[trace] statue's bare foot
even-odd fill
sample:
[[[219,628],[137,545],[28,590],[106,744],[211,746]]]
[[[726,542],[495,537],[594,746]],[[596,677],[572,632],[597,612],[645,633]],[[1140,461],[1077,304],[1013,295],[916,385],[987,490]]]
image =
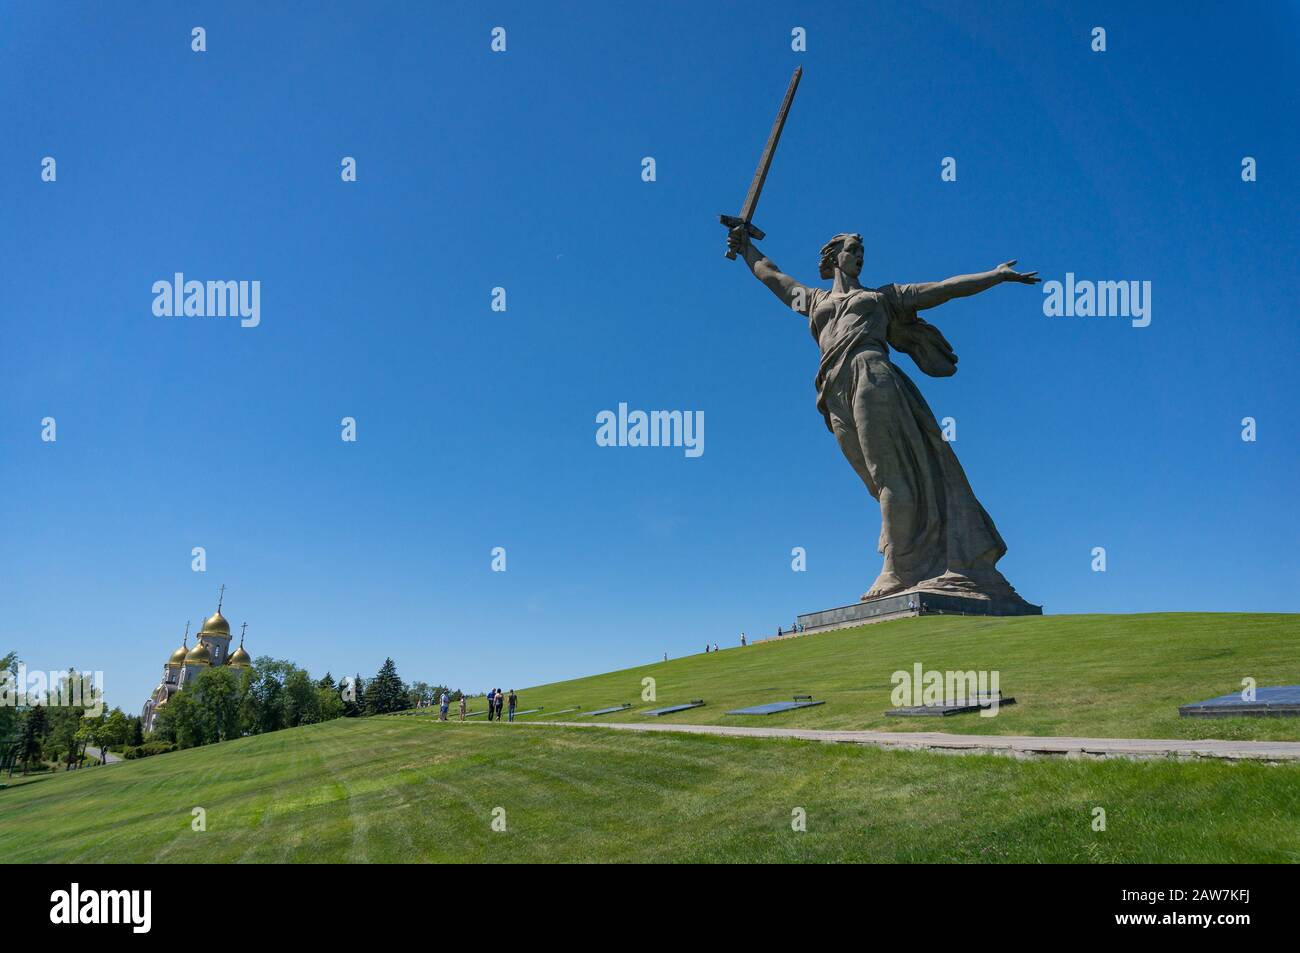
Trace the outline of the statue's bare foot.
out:
[[[895,573],[888,571],[882,571],[870,589],[861,598],[861,602],[886,596],[903,591],[908,588]]]

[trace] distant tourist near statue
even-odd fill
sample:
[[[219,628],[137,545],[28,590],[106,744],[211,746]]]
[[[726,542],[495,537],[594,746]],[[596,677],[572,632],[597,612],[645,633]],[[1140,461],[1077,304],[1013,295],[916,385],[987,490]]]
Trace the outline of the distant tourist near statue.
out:
[[[815,381],[818,408],[844,454],[882,510],[879,549],[885,562],[861,602],[915,593],[922,598],[898,600],[874,613],[853,606],[799,618],[806,629],[862,622],[871,616],[933,609],[994,614],[1033,614],[1042,610],[1023,601],[995,566],[1007,548],[993,521],[976,498],[953,449],[917,387],[890,358],[890,348],[907,353],[925,374],[942,378],[956,373],[957,357],[940,331],[918,316],[917,312],[1009,282],[1034,285],[1037,272],[1018,272],[1010,260],[989,271],[932,282],[864,287],[860,280],[865,251],[861,233],[837,233],[820,250],[819,275],[832,282],[830,290],[804,285],[783,272],[753,244],[765,235],[752,224],[752,216],[801,75],[801,68],[793,76],[740,215],[719,217],[728,228],[727,258],[741,256],[754,275],[791,309],[805,317],[822,354]],[[941,594],[927,605],[926,593]]]

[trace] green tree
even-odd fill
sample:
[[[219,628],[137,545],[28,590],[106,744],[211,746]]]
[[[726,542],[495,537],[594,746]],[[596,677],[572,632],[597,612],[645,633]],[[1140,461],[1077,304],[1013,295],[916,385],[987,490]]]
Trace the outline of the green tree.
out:
[[[132,722],[119,706],[108,714],[103,729],[103,735],[104,743],[112,747],[120,748],[126,745],[130,740],[132,728]]]
[[[366,688],[365,699],[365,710],[367,714],[381,714],[405,709],[408,705],[403,684],[397,673],[395,665],[391,658],[387,658],[379,672]]]
[[[76,740],[79,744],[79,749],[76,753],[76,761],[79,765],[84,759],[87,746],[91,746],[102,749],[108,744],[109,732],[108,728],[109,712],[101,708],[98,716],[86,711],[76,734]]]
[[[245,689],[245,676],[240,672],[227,666],[221,666],[204,670],[196,680],[194,685],[179,694],[191,694],[195,721],[202,744],[240,737],[241,731],[242,702]]]
[[[193,699],[195,692],[187,689],[174,693],[159,712],[154,732],[154,740],[169,741],[182,748],[199,746],[207,742]]]
[[[350,686],[344,684],[341,696],[344,717],[359,717],[365,713],[365,683],[358,674],[352,677]]]
[[[344,704],[337,689],[333,687],[318,687],[316,690],[317,698],[316,702],[318,714],[318,720],[324,722],[344,716]]]
[[[69,756],[69,764],[81,765],[84,760],[86,748],[90,746],[97,746],[99,725],[97,720],[85,718],[74,735],[74,747]]]
[[[244,728],[251,734],[265,733],[278,730],[286,726],[285,717],[284,684],[288,674],[297,667],[285,660],[276,660],[266,656],[260,656],[253,662],[244,705]]]
[[[85,712],[78,702],[84,697],[80,694],[83,683],[82,676],[74,669],[69,669],[52,690],[47,712],[50,726],[46,739],[46,749],[52,760],[61,760],[65,762],[65,769],[70,769],[77,759],[82,743],[78,735]]]
[[[135,716],[130,719],[131,724],[130,735],[127,743],[131,746],[138,746],[144,744],[143,722],[139,716]]]
[[[312,682],[307,672],[298,667],[286,675],[283,694],[286,727],[295,727],[299,725],[315,723],[320,720],[317,688]]]
[[[439,689],[423,681],[417,680],[407,688],[408,707],[414,707],[432,704],[439,697]]]
[[[0,657],[0,697],[0,734],[0,741],[4,741],[14,736],[19,729],[18,690],[26,686],[17,685],[18,665],[19,660],[16,653],[11,652]]]
[[[32,763],[40,760],[48,729],[47,711],[39,703],[28,710],[22,722],[16,758],[23,763],[24,774],[28,773]]]

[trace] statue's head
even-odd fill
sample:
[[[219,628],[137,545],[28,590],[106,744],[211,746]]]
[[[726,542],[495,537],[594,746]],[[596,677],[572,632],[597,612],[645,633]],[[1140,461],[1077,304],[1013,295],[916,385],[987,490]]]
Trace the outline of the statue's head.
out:
[[[860,274],[864,258],[864,252],[861,235],[856,233],[841,233],[836,235],[822,247],[819,268],[820,278],[831,279],[837,270],[855,278]]]

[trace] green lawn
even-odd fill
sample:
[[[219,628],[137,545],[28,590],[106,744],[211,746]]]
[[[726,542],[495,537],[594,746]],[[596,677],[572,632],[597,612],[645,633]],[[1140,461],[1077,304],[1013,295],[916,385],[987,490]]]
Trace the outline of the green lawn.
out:
[[[1040,760],[905,752],[811,742],[618,732],[539,725],[441,724],[426,715],[338,721],[115,765],[50,776],[0,791],[0,843],[5,861],[165,862],[612,861],[1004,861],[1225,862],[1300,861],[1300,765]],[[658,706],[703,697],[709,705],[659,721],[785,726],[1126,737],[1300,739],[1300,719],[1179,719],[1177,705],[1236,690],[1246,675],[1263,685],[1300,683],[1300,615],[1170,614],[999,619],[923,618],[731,650],[520,691],[521,707],[593,708],[632,701],[637,709],[608,718],[639,720],[643,677],[655,678]],[[928,669],[999,669],[1003,691],[1019,699],[994,718],[886,719],[892,672],[917,663]],[[827,700],[825,706],[763,718],[726,716],[726,708],[784,698],[799,692]],[[207,831],[190,830],[194,807],[206,809]],[[793,809],[807,811],[807,832],[790,829]],[[1095,807],[1106,809],[1107,830],[1091,830]],[[506,831],[490,829],[496,807],[505,810]]]
[[[1300,862],[1300,767],[1212,762],[1091,762],[894,752],[849,745],[674,735],[643,736],[575,728],[438,724],[428,718],[343,720],[44,779],[0,793],[0,841],[5,862],[167,862],[833,861]],[[190,829],[194,807],[206,808],[206,832]],[[794,808],[806,810],[807,832],[790,828]],[[1106,809],[1107,830],[1092,831],[1093,808]],[[492,811],[505,809],[506,831],[491,830]]]
[[[1300,719],[1182,719],[1177,706],[1240,690],[1243,677],[1254,677],[1259,685],[1300,684],[1300,614],[1173,614],[1052,616],[1008,618],[932,617],[902,620],[696,656],[520,691],[520,709],[542,706],[550,712],[579,705],[588,711],[630,701],[636,708],[604,719],[798,727],[944,731],[964,733],[1203,739],[1300,740]],[[999,670],[1002,692],[1018,700],[991,719],[974,714],[938,719],[888,719],[892,672],[911,669],[915,662],[934,670]],[[827,705],[764,717],[725,715],[726,709],[790,698],[795,693],[812,694]],[[708,701],[704,708],[648,719],[636,712],[698,698]],[[642,678],[656,679],[657,704],[641,701]]]
[[[12,775],[0,773],[0,790],[7,787],[15,787],[22,785],[35,783],[56,776],[60,771],[33,772],[29,774],[23,774],[21,768],[17,768]]]

